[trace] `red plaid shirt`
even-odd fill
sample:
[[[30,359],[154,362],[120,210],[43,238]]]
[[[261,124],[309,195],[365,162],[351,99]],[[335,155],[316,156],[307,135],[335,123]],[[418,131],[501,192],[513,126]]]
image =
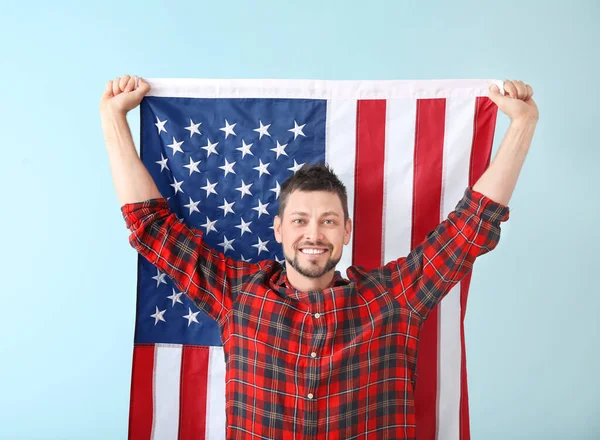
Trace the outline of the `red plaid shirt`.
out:
[[[222,338],[226,364],[227,439],[258,438],[263,439],[304,438],[350,439],[367,433],[369,438],[412,439],[416,437],[414,391],[419,332],[423,322],[445,294],[471,270],[474,260],[498,245],[501,223],[509,218],[509,208],[493,201],[469,187],[453,212],[408,255],[373,270],[351,266],[344,280],[337,271],[330,287],[322,291],[300,292],[289,286],[283,265],[270,260],[252,264],[228,258],[203,242],[203,231],[188,227],[171,211],[165,198],[126,204],[120,209],[131,232],[129,243],[151,263],[161,270],[207,314],[218,322]]]

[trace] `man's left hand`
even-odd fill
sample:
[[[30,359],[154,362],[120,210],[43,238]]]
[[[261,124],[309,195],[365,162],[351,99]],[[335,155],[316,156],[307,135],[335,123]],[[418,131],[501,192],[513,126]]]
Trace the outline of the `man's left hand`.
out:
[[[501,94],[497,86],[492,84],[489,89],[489,98],[497,105],[499,109],[509,117],[511,121],[522,120],[534,122],[538,120],[539,114],[537,106],[532,98],[533,94],[533,90],[530,85],[518,80],[505,80],[503,84],[504,90],[504,95]]]

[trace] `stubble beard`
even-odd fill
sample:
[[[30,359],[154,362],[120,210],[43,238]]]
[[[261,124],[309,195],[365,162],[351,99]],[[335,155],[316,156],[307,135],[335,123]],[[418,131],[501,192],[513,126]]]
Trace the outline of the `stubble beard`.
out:
[[[335,268],[341,259],[341,256],[336,259],[334,259],[330,256],[323,267],[322,269],[317,265],[311,264],[310,267],[305,267],[301,266],[298,258],[298,254],[302,251],[296,250],[293,261],[284,251],[284,256],[287,263],[297,271],[297,272],[306,277],[316,279],[314,278],[319,278]],[[331,249],[328,250],[331,252]]]

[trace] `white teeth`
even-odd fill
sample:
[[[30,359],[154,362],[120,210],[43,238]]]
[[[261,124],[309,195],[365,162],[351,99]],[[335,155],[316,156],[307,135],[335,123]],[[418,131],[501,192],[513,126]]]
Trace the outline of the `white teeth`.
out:
[[[306,254],[321,254],[325,252],[325,250],[321,249],[320,250],[314,249],[303,249],[300,251]]]

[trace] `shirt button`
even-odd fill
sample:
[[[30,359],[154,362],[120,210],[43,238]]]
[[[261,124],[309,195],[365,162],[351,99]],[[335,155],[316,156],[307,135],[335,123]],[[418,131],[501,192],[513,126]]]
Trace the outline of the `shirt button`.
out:
[[[315,313],[314,316],[316,318],[320,318],[321,316],[321,314],[319,313]]]
[[[314,397],[312,393],[309,393],[307,397],[309,398],[307,399],[312,399]]]
[[[312,352],[311,355],[311,357],[316,358],[317,354],[316,352]]]

